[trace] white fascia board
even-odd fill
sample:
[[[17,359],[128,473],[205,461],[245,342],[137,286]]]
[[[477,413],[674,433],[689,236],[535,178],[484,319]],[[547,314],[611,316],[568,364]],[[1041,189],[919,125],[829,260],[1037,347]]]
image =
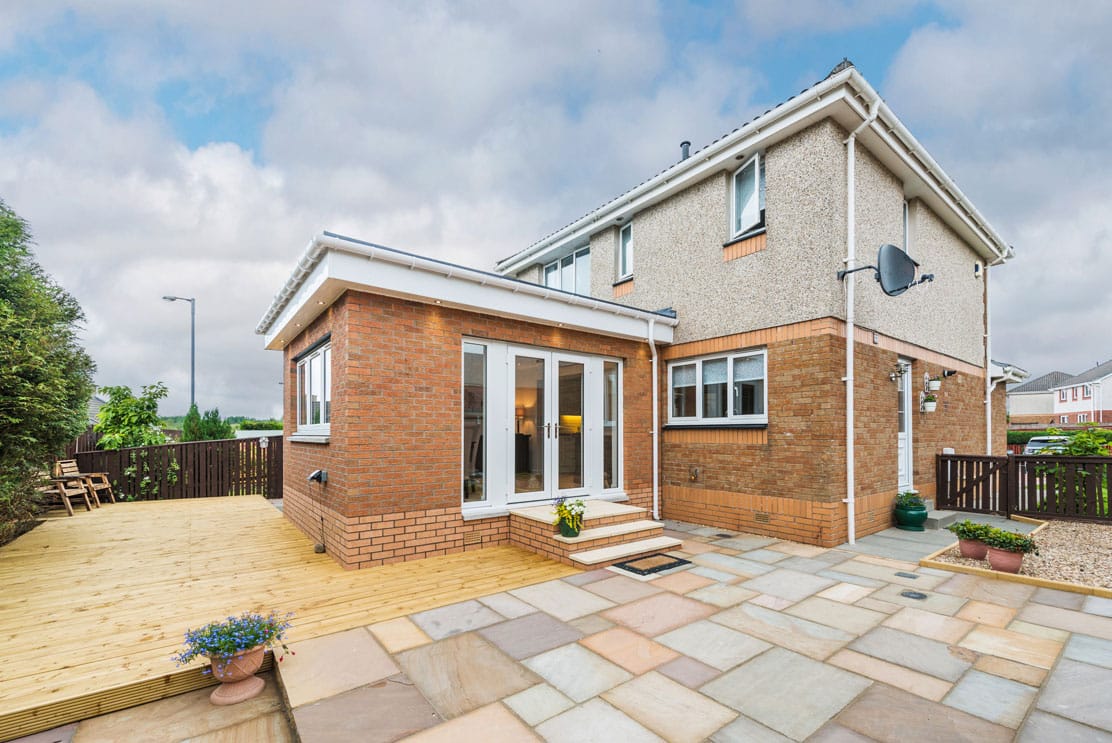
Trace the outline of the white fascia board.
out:
[[[325,235],[314,242],[326,248],[286,305],[265,331],[266,348],[274,350],[282,348],[346,290],[360,291],[497,316],[632,340],[646,340],[651,319],[655,343],[672,343],[677,320],[670,317],[509,279],[457,266],[452,266],[394,251],[367,249]]]

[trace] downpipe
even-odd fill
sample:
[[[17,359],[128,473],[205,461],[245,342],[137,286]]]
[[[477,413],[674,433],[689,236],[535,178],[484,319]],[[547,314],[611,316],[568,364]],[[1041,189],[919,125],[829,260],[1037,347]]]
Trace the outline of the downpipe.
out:
[[[655,326],[655,318],[648,318],[648,324],[647,339],[650,347],[651,355],[652,389],[652,429],[650,433],[652,445],[652,509],[653,519],[659,521],[660,517],[659,502],[659,400],[658,351],[654,340]]]

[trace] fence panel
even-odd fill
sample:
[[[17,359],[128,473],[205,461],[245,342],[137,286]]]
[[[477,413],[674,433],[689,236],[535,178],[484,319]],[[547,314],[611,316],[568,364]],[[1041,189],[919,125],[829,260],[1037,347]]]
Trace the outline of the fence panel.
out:
[[[1008,501],[1005,496],[1007,489],[1009,457],[997,457],[958,455],[938,455],[936,462],[936,504],[939,509],[986,513],[1007,513]]]
[[[79,468],[85,472],[106,472],[118,497],[139,500],[157,500],[259,494],[269,498],[282,498],[282,436],[263,437],[264,445],[256,438],[181,443],[107,451],[85,451],[75,453]]]

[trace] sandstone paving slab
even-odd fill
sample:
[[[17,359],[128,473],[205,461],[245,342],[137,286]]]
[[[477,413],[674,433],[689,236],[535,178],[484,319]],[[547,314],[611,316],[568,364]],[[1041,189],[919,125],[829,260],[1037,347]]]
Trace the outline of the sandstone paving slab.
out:
[[[967,598],[936,593],[918,588],[911,588],[901,585],[889,585],[875,591],[868,599],[883,601],[951,616],[955,615],[967,601]],[[913,598],[902,595],[909,591],[924,594],[925,598],[921,599]]]
[[[688,592],[686,597],[722,608],[728,608],[758,595],[757,592],[735,585],[716,583]]]
[[[504,621],[505,617],[474,599],[410,615],[410,619],[435,641],[452,635],[470,631],[499,622]]]
[[[614,626],[614,623],[596,614],[593,614],[568,621],[568,624],[581,632],[585,635],[590,635],[607,630]]]
[[[808,739],[808,743],[874,743],[873,739],[860,734],[835,722],[829,722]]]
[[[814,556],[814,559],[823,561],[833,566],[838,565],[857,556],[854,552],[838,549],[828,549],[823,552]]]
[[[521,617],[484,628],[478,631],[481,635],[511,657],[520,660],[577,640],[584,634],[568,624],[560,621],[543,612],[535,612]]]
[[[854,558],[856,562],[876,565],[898,571],[910,572],[919,570],[918,561],[909,561],[883,556],[879,556],[864,554],[859,555]],[[951,541],[948,537],[945,541]]]
[[[835,718],[836,723],[882,743],[905,743],[909,741],[976,741],[980,743],[1006,742],[1012,739],[1014,730],[883,684],[875,684]]]
[[[870,596],[863,599],[858,600],[855,605],[892,615],[906,607],[891,602],[879,600]]]
[[[885,581],[875,579],[843,572],[836,569],[827,569],[815,574],[839,582],[844,582],[875,589],[887,585]]]
[[[396,658],[409,677],[443,718],[453,718],[528,688],[540,682],[538,677],[475,633],[465,633],[400,653]]]
[[[859,638],[850,645],[850,649],[948,681],[954,682],[966,672],[972,664],[971,660],[966,660],[951,653],[949,645],[934,640],[881,626]]]
[[[756,535],[742,534],[726,539],[716,540],[711,543],[717,546],[737,550],[745,552],[762,548],[778,543],[780,540],[773,538]]]
[[[771,572],[774,568],[768,564],[747,560],[742,557],[736,557],[718,553],[707,553],[693,557],[692,561],[701,566],[706,567],[746,578]]]
[[[1017,729],[1022,722],[1039,689],[1004,678],[975,670],[970,670],[955,686],[942,703],[975,715],[991,722]]]
[[[506,698],[502,701],[530,726],[535,726],[544,721],[573,707],[574,703],[564,695],[546,683],[542,683]]]
[[[750,600],[752,604],[777,611],[780,611],[789,607],[795,602],[781,597],[768,594],[761,594]]]
[[[620,576],[615,576],[609,579],[593,582],[584,588],[589,591],[618,604],[625,603],[659,593],[664,590],[653,582],[643,582]]]
[[[702,687],[703,693],[790,738],[802,741],[840,711],[872,683],[868,679],[781,648],[774,648]]]
[[[720,671],[725,671],[757,655],[771,647],[768,643],[711,621],[701,620],[656,637],[658,642]]]
[[[686,570],[661,577],[653,581],[654,585],[676,593],[683,594],[716,583],[713,579],[696,574],[689,570]]]
[[[309,704],[294,708],[292,713],[301,743],[340,743],[353,740],[371,740],[390,741],[397,740],[438,724],[443,721],[417,688],[400,675],[374,684],[365,686]]]
[[[235,743],[264,740],[268,743],[293,743],[295,736],[290,730],[290,724],[282,712],[274,712],[214,731],[190,738],[188,743]]]
[[[981,625],[972,630],[958,645],[982,653],[989,654],[1046,669],[1050,669],[1063,646],[1060,642],[1003,629]]]
[[[278,668],[290,707],[297,707],[396,675],[399,670],[390,656],[378,644],[367,630],[361,627],[350,630],[292,643],[289,647],[298,654],[288,656]]]
[[[1064,642],[1068,640],[1070,633],[1059,629],[1048,627],[1019,620],[1014,620],[1007,625],[1007,629],[1036,637],[1040,637],[1053,640],[1060,642]]]
[[[1080,612],[1047,605],[1033,603],[1026,606],[1018,613],[1018,618],[1024,621],[1051,627],[1071,632],[1079,633],[1112,641],[1112,618]]]
[[[1074,660],[1104,667],[1112,670],[1112,641],[1104,640],[1079,634],[1074,634],[1064,648],[1064,657]]]
[[[563,578],[564,581],[576,586],[581,586],[589,583],[614,577],[614,573],[604,568],[599,568]]]
[[[1033,687],[1040,687],[1047,676],[1048,670],[991,655],[981,655],[975,662],[973,667],[978,670],[1015,681]]]
[[[578,704],[632,678],[631,674],[620,667],[578,644],[570,644],[547,652],[525,661],[525,665],[543,678],[551,685]]]
[[[727,725],[710,737],[711,743],[790,743],[791,739],[780,734],[743,715],[739,715],[733,722]]]
[[[781,552],[768,549],[757,549],[743,553],[743,559],[750,560],[768,564],[777,563],[783,560],[788,559],[787,555]]]
[[[477,599],[482,603],[508,619],[514,619],[538,611],[537,608],[505,592],[501,592]]]
[[[710,526],[700,526],[691,530],[691,533],[697,536],[716,540],[738,536],[738,533],[729,529]]]
[[[829,570],[832,565],[828,562],[823,560],[797,556],[793,556],[775,563],[777,567],[815,574],[825,570]],[[747,553],[747,557],[753,553]]]
[[[699,565],[687,572],[700,576],[705,577],[717,582],[730,583],[742,580],[745,576],[720,570],[703,565]]]
[[[682,655],[674,660],[659,666],[656,670],[660,673],[690,688],[696,689],[720,675],[721,671],[687,656]]]
[[[596,613],[612,607],[614,603],[588,591],[559,580],[532,585],[511,591],[512,595],[564,621]]]
[[[887,614],[846,604],[812,595],[784,611],[789,614],[840,629],[855,635],[863,634],[888,618]]]
[[[818,592],[817,596],[844,603],[851,604],[871,594],[874,589],[849,583],[840,583]]]
[[[1070,659],[1061,659],[1050,675],[1036,703],[1041,710],[1096,727],[1107,732],[1112,732],[1112,707],[1109,703],[1108,691],[1112,686],[1112,670]]]
[[[584,646],[635,675],[644,673],[662,664],[678,657],[678,653],[631,630],[620,627],[616,627],[582,640]]]
[[[833,580],[806,573],[784,569],[776,569],[771,572],[754,579],[749,580],[739,584],[744,588],[762,593],[780,597],[795,602],[810,596],[835,584]]]
[[[1032,602],[1073,610],[1080,610],[1084,603],[1086,596],[1081,594],[1042,587],[1038,587],[1030,598]]]
[[[718,552],[719,548],[709,544],[688,539],[685,539],[678,549],[691,555],[696,555],[711,552]]]
[[[575,707],[537,726],[536,731],[549,743],[648,743],[662,743],[663,739],[605,701],[596,698]]]
[[[711,620],[727,627],[819,660],[823,660],[853,640],[854,636],[841,630],[757,606],[748,602],[714,615]]]
[[[973,622],[1003,628],[1007,627],[1012,620],[1016,613],[1015,609],[991,603],[974,600],[970,600],[961,608],[955,616]]]
[[[805,558],[812,558],[823,554],[829,551],[825,548],[793,542],[782,541],[767,546],[767,549],[776,550],[788,555]]]
[[[1112,599],[1095,596],[1086,596],[1081,610],[1087,613],[1094,614],[1105,617],[1112,617]]]
[[[602,698],[629,716],[671,743],[698,743],[737,717],[738,713],[658,673],[650,672],[603,693]]]
[[[969,621],[910,607],[904,607],[883,621],[882,625],[949,644],[956,643],[972,630],[975,624]]]
[[[914,573],[917,577],[912,579],[897,574],[901,572],[913,572],[905,568],[865,561],[865,556],[858,557],[841,563],[836,567],[838,572],[867,578],[918,590],[930,590],[945,581],[944,577]]]
[[[1049,740],[1058,743],[1112,743],[1112,733],[1099,730],[1068,719],[1034,710],[1028,717],[1016,738],[1017,743],[1044,743]]]
[[[406,739],[407,743],[459,743],[463,741],[483,741],[483,743],[517,743],[527,741],[540,741],[537,735],[512,714],[504,705],[495,703],[486,706],[424,731]]]
[[[937,592],[994,604],[1015,609],[1021,608],[1035,592],[1035,586],[965,574],[960,574],[954,576],[936,588]]]
[[[53,728],[16,739],[11,743],[72,743],[73,737],[76,732],[78,725],[77,723],[71,723],[66,725]]]
[[[693,621],[707,617],[715,611],[716,607],[670,593],[666,592],[603,612],[604,617],[650,637],[658,635]]]
[[[849,650],[844,648],[826,661],[830,664],[917,695],[932,701],[941,701],[952,687],[951,683],[910,669]]]
[[[388,652],[394,653],[432,642],[431,638],[415,624],[406,617],[400,617],[368,626],[367,628]]]

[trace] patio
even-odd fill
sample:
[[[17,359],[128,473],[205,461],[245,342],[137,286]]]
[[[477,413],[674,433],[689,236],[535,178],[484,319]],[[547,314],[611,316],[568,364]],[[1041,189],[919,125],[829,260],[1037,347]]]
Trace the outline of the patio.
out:
[[[247,608],[295,612],[291,640],[300,641],[435,607],[573,574],[576,570],[511,547],[496,547],[359,571],[344,571],[327,555],[313,553],[311,542],[263,498],[247,496],[115,504],[70,518],[52,519],[0,549],[0,653],[3,662],[3,690],[0,694],[0,741],[198,688],[212,683],[197,666],[178,670],[170,660],[187,629]]]

